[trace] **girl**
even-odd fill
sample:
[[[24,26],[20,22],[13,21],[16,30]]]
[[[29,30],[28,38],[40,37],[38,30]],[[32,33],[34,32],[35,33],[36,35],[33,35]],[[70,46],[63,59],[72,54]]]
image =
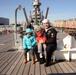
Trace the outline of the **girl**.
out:
[[[35,59],[34,54],[34,50],[33,49],[36,43],[35,37],[32,35],[32,30],[29,28],[26,29],[26,34],[23,38],[23,43],[24,55],[24,61],[25,65],[27,62],[27,52],[31,50],[32,58],[32,63],[33,65],[35,61],[33,60]]]

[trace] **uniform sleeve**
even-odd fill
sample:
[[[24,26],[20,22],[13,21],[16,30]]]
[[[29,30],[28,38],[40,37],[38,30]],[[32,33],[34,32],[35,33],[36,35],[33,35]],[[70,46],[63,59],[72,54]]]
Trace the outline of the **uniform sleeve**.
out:
[[[26,37],[24,35],[22,43],[23,44],[23,48],[26,49],[27,48],[26,45]]]

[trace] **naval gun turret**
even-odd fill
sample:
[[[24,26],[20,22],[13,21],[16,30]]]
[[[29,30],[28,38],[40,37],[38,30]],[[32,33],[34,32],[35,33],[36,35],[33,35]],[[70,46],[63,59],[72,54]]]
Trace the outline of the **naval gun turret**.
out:
[[[40,3],[39,0],[34,0],[33,4],[32,2],[33,7],[33,11],[31,13],[30,11],[30,16],[31,22],[35,22],[32,24],[36,25],[40,25],[41,24],[43,19],[46,18],[47,18],[49,7],[47,7],[47,9],[45,17],[44,18],[43,11],[40,10],[41,1]]]

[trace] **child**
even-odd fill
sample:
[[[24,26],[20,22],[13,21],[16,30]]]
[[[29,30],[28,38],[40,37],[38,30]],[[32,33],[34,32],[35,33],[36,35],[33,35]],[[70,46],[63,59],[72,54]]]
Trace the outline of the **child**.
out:
[[[45,44],[46,39],[43,33],[44,33],[44,29],[43,29],[39,26],[36,29],[37,32],[36,32],[36,41],[37,41],[37,45],[38,45],[38,52],[41,59],[44,56],[42,55],[42,44],[45,52],[46,51],[46,45]],[[41,41],[43,41],[41,42]],[[43,43],[42,43],[43,42]]]
[[[31,50],[32,56],[32,63],[33,65],[35,61],[34,60],[35,56],[34,58],[34,50],[33,49],[36,43],[35,37],[32,35],[32,30],[29,28],[26,29],[26,34],[23,38],[23,43],[24,55],[24,62],[26,65],[27,61],[27,53],[30,49]]]

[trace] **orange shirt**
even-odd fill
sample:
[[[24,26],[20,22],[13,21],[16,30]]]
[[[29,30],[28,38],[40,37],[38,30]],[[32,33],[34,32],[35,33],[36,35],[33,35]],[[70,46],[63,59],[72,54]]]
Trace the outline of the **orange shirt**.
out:
[[[36,40],[38,43],[40,39],[41,41],[41,39],[45,41],[46,39],[46,37],[42,34],[44,33],[44,29],[41,30],[37,32],[36,33]]]

